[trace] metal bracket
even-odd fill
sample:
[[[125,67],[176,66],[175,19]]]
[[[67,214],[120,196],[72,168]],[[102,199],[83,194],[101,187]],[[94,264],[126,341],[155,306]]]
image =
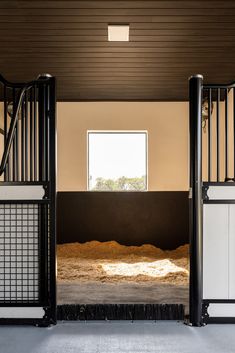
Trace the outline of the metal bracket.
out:
[[[45,193],[44,194],[43,199],[49,199],[49,188],[47,184],[44,184],[43,187]]]
[[[207,193],[209,189],[209,186],[203,186],[202,189],[202,199],[205,200],[209,200],[209,197]]]
[[[54,323],[51,320],[51,309],[48,305],[47,307],[43,307],[43,309],[45,313],[43,317],[41,322],[36,324],[37,327],[47,327]]]
[[[50,311],[50,307],[46,306],[48,307],[43,307],[43,309],[45,313],[43,317],[43,320],[48,320],[48,318],[50,315],[49,316]]]
[[[202,307],[202,317],[203,323],[207,324],[209,319],[209,317],[208,308],[210,304],[207,300],[206,302],[203,302]]]

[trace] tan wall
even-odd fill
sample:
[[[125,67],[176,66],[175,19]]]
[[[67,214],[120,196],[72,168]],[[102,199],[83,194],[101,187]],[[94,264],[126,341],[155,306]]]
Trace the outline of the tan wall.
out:
[[[67,102],[59,102],[57,106],[58,130],[58,191],[84,191],[87,187],[87,130],[148,130],[148,182],[149,190],[162,190],[166,191],[183,190],[188,190],[188,104],[183,102]]]
[[[188,190],[188,103],[180,102],[97,102],[82,103],[72,102],[65,103],[59,102],[57,106],[58,130],[58,190],[63,191],[85,191],[87,186],[87,130],[148,130],[148,153],[149,157],[148,164],[148,182],[149,190]],[[220,106],[221,121],[220,140],[220,180],[224,180],[225,175],[224,168],[224,116],[225,104],[221,101]],[[212,118],[212,180],[216,180],[216,103],[214,107]],[[202,133],[203,147],[203,179],[207,181],[207,143],[208,127],[206,133]],[[228,104],[229,112],[229,123],[230,141],[232,141],[233,125],[233,95],[230,91]],[[234,160],[233,144],[230,142],[229,157],[229,176],[233,176]],[[0,102],[0,127],[3,128],[3,104]],[[0,157],[2,156],[3,144],[3,136],[0,135]]]

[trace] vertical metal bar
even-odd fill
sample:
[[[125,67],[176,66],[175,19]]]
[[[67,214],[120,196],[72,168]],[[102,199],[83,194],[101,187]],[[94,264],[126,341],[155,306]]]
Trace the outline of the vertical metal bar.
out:
[[[229,139],[228,134],[229,134],[228,127],[228,89],[225,89],[225,181],[227,181],[229,177],[228,162],[229,148],[228,143]]]
[[[15,181],[17,180],[16,171],[16,159],[17,155],[16,146],[17,148],[16,142],[17,134],[15,133],[13,141],[13,149],[12,162],[13,166],[12,169],[13,177],[13,181]],[[15,88],[13,88],[13,93],[12,98],[13,98],[12,102],[13,106],[13,116],[14,116],[16,109],[16,95]],[[16,126],[17,128],[17,123]]]
[[[38,115],[39,122],[38,120],[39,126],[38,125],[39,132],[38,150],[39,166],[39,181],[44,181],[46,180],[45,175],[45,84],[40,83],[38,91],[38,100],[39,110],[38,108],[39,116]]]
[[[25,135],[25,121],[24,116],[25,112],[24,103],[25,95],[22,100],[21,113],[21,181],[25,181]]]
[[[12,151],[12,145],[9,151],[8,160],[7,167],[8,165],[8,181],[13,181],[13,175],[12,164],[13,160]],[[9,126],[11,123],[11,118],[9,114],[8,113],[8,105],[12,97],[10,99],[10,92],[9,94],[7,104],[7,122],[9,119]],[[10,129],[9,127],[8,133],[9,135]],[[12,94],[12,90],[11,88],[11,92]]]
[[[190,321],[193,326],[202,326],[202,290],[203,286],[202,277],[202,129],[202,90],[203,78],[201,75],[197,75],[190,78],[189,85],[190,113],[190,194]]]
[[[30,129],[29,135],[30,133],[30,147],[29,151],[30,155],[30,181],[33,181],[33,133],[34,129],[33,122],[33,93],[31,88],[30,90],[30,124],[29,131]]]
[[[8,181],[12,182],[11,181],[13,180],[12,175],[12,149],[10,149],[8,159]]]
[[[15,138],[15,143],[16,149],[15,153],[16,157],[16,181],[19,181],[19,117],[18,115],[18,120],[16,125]],[[15,104],[17,101],[16,99],[16,101]]]
[[[40,302],[45,304],[48,300],[48,220],[47,213],[48,205],[46,204],[41,204],[43,205],[38,205],[39,217],[39,236],[40,234],[39,243],[39,251],[40,267],[39,272],[40,270],[40,286],[39,290]]]
[[[217,107],[216,112],[217,110],[216,121],[216,136],[217,154],[216,152],[217,158],[217,182],[221,181],[220,180],[220,88],[218,88],[217,91]]]
[[[211,142],[212,141],[211,136],[212,134],[211,129],[212,124],[211,123],[211,89],[209,89],[208,92],[208,180],[210,183],[211,179],[211,157],[212,153]]]
[[[44,253],[43,244],[44,240],[42,237],[42,235],[44,235],[43,229],[44,225],[43,218],[43,211],[44,205],[40,205],[39,203],[38,208],[38,223],[39,243],[38,255],[39,259],[39,300],[42,304],[45,300],[45,282],[44,273],[45,269],[44,258]]]
[[[48,182],[49,178],[49,164],[48,166],[49,160],[49,155],[48,157],[49,149],[49,135],[49,129],[48,124],[49,120],[48,120],[49,102],[49,85],[45,85],[45,178]]]
[[[234,159],[233,164],[234,162],[233,178],[235,181],[235,88],[233,88],[233,147]]]
[[[40,246],[41,256],[42,260],[40,266],[40,275],[41,281],[40,292],[41,300],[48,300],[47,296],[48,294],[48,237],[47,214],[47,208],[44,204],[39,206],[40,210]],[[38,147],[39,169],[39,181],[45,181],[45,85],[42,79],[39,77],[38,94]]]
[[[54,77],[51,77],[49,83],[49,105],[48,109],[49,113],[49,163],[50,201],[50,220],[49,224],[50,242],[50,300],[52,308],[51,309],[51,318],[54,323],[56,323],[56,271],[55,267],[56,259],[56,82]]]
[[[29,155],[28,146],[28,93],[26,90],[25,95],[25,181],[28,181],[28,153]]]
[[[4,147],[6,144],[8,130],[7,117],[7,89],[5,85],[4,86],[4,93],[3,91],[4,97]],[[9,176],[8,161],[7,164],[4,174],[4,181],[8,181],[9,180]]]
[[[33,114],[34,129],[33,136],[34,136],[33,143],[34,144],[33,148],[34,154],[34,181],[37,181],[37,165],[38,161],[37,154],[37,145],[38,141],[37,136],[37,89],[35,84],[33,92],[34,97]]]

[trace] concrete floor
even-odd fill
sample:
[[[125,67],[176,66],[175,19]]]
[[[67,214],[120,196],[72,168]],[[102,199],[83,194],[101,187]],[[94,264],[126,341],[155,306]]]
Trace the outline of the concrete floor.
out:
[[[118,321],[116,322],[90,322],[86,323],[76,322],[60,323],[56,326],[49,328],[23,327],[0,327],[0,353],[109,353],[202,353],[235,353],[235,325],[210,325],[200,328],[194,328],[183,325],[181,322],[164,321],[158,322],[126,322]]]

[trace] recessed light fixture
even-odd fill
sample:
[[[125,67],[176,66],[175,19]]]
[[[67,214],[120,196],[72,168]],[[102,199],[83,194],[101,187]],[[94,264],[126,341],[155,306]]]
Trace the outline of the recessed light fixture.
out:
[[[109,24],[108,27],[108,41],[129,41],[129,25],[125,24]]]

